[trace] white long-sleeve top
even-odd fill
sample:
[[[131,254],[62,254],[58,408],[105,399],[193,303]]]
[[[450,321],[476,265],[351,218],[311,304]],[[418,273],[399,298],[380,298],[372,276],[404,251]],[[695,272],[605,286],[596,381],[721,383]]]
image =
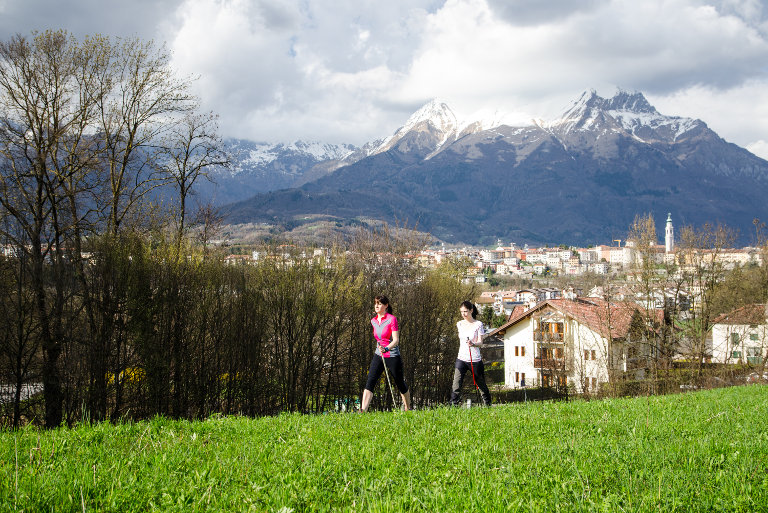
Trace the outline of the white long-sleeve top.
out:
[[[460,343],[458,355],[458,359],[467,362],[477,362],[482,360],[480,349],[477,347],[469,347],[467,343],[467,337],[471,340],[473,344],[478,344],[482,343],[481,337],[484,333],[483,323],[477,320],[471,323],[467,323],[463,320],[457,323],[458,334]]]

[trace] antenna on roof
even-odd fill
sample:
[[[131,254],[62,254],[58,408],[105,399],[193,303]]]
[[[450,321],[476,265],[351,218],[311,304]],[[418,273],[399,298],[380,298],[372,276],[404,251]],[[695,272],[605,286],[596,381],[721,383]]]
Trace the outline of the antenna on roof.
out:
[[[617,242],[618,244],[619,249],[621,246],[621,239],[614,239],[613,242]]]

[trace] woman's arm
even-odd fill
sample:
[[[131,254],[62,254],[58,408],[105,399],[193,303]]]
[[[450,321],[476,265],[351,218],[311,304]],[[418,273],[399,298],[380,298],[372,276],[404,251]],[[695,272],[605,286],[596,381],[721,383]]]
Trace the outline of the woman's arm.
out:
[[[475,332],[474,337],[474,341],[469,342],[470,347],[474,347],[483,348],[484,346],[483,339],[485,335],[483,328],[481,324]]]
[[[386,346],[385,346],[387,350],[391,350],[395,348],[398,345],[399,341],[399,331],[393,331],[391,332],[392,336],[392,339],[390,343]]]

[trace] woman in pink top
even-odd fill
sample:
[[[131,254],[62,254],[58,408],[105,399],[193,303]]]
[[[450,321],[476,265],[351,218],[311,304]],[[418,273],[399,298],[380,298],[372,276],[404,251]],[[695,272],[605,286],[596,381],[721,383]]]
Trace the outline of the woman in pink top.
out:
[[[386,296],[380,295],[375,297],[374,308],[376,315],[371,319],[371,323],[376,344],[376,350],[370,365],[367,382],[363,392],[361,410],[367,411],[373,395],[373,391],[386,365],[391,378],[395,383],[401,395],[404,410],[411,410],[411,399],[409,389],[405,381],[402,361],[399,349],[399,329],[397,319],[392,313],[392,309]]]

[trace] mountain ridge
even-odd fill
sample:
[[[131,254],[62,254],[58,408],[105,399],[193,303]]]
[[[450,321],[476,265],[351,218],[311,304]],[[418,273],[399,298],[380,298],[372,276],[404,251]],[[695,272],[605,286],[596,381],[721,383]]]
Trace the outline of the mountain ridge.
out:
[[[445,241],[475,243],[498,238],[518,238],[517,242],[590,243],[623,237],[636,214],[652,213],[660,218],[670,212],[685,225],[719,221],[736,228],[750,227],[753,217],[768,218],[763,196],[768,192],[768,162],[720,138],[703,121],[660,114],[640,92],[618,91],[612,98],[602,98],[594,91],[586,91],[558,118],[548,121],[533,121],[527,126],[496,125],[489,128],[459,121],[445,102],[434,100],[417,111],[400,129],[358,159],[335,163],[339,167],[291,189],[272,191],[226,206],[229,222],[278,222],[314,213],[340,219],[367,217],[389,220],[406,218]]]

